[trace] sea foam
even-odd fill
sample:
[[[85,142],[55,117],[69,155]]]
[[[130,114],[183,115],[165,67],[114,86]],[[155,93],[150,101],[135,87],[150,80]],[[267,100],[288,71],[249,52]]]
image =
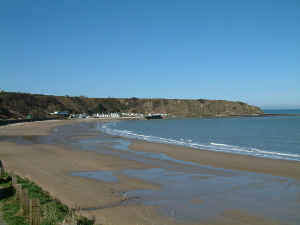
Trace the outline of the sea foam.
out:
[[[194,141],[190,139],[178,138],[179,139],[166,138],[152,135],[148,135],[134,132],[130,130],[122,129],[117,129],[117,124],[122,122],[120,121],[112,121],[114,122],[98,123],[97,130],[101,132],[113,135],[120,136],[127,138],[136,139],[152,142],[183,146],[192,148],[210,150],[214,151],[231,153],[247,155],[266,158],[280,159],[293,160],[300,161],[300,156],[296,154],[284,153],[277,152],[273,151],[268,151],[261,149],[244,147],[222,143],[218,143],[212,142],[202,143]]]

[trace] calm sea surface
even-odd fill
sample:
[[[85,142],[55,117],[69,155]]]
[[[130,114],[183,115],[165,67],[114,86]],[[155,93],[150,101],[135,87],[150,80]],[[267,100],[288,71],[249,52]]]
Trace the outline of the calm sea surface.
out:
[[[263,109],[264,113],[269,114],[295,114],[300,115],[300,109],[267,109],[269,110],[264,110]]]
[[[249,117],[227,118],[207,118],[185,119],[172,119],[154,120],[116,121],[104,123],[99,123],[97,129],[102,132],[125,137],[139,139],[154,142],[178,145],[223,152],[242,154],[268,158],[283,159],[300,161],[300,116],[267,116],[263,117]],[[300,110],[274,110],[265,110],[265,113],[272,114],[300,114]]]

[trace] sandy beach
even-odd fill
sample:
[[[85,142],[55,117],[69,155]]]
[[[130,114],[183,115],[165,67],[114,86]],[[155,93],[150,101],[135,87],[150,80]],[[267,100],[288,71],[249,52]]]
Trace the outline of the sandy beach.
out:
[[[88,217],[94,215],[99,224],[249,224],[296,224],[299,219],[299,196],[300,162],[283,160],[268,159],[202,150],[184,147],[126,139],[96,132],[92,129],[101,119],[69,120],[34,122],[14,124],[0,127],[0,158],[6,170],[11,170],[21,177],[26,177],[35,182],[63,203],[73,209],[80,208],[82,214]],[[261,210],[256,208],[263,202],[267,204]],[[286,216],[278,214],[279,210],[286,210]],[[258,194],[264,197],[254,197]],[[176,183],[181,179],[183,183]],[[250,206],[244,208],[245,203]]]

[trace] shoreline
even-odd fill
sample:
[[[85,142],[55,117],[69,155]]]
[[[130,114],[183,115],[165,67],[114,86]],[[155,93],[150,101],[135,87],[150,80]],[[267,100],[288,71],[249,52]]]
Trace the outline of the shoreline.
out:
[[[174,145],[170,145],[161,143],[156,143],[145,141],[138,141],[134,142],[130,145],[130,149],[136,151],[151,152],[155,152],[155,149],[159,149],[159,152],[165,154],[171,158],[184,161],[196,163],[200,165],[204,165],[213,167],[246,172],[265,174],[277,176],[287,177],[295,179],[300,180],[300,162],[296,161],[279,159],[271,159],[239,154],[220,152],[208,150]]]
[[[114,137],[108,134],[86,130],[77,131],[76,124],[81,123],[108,121],[112,119],[100,119],[57,121],[49,121],[15,124],[0,127],[0,139],[1,143],[0,156],[5,168],[13,171],[22,177],[27,177],[72,209],[78,207],[96,210],[81,211],[84,216],[95,215],[98,223],[119,224],[127,225],[139,223],[143,224],[147,218],[154,224],[168,224],[172,218],[171,211],[162,211],[160,206],[135,203],[118,204],[130,198],[129,193],[133,192],[134,196],[142,196],[137,190],[148,190],[147,193],[154,192],[156,196],[166,197],[164,184],[155,183],[155,179],[136,175],[142,173],[156,171],[158,176],[162,176],[162,173],[170,173],[164,176],[162,180],[171,178],[175,175],[188,176],[195,173],[188,169],[194,165],[186,165],[178,167],[178,163],[156,158],[149,159],[149,155],[134,155],[127,158],[121,157],[117,154],[131,154],[131,152],[161,153],[178,160],[237,171],[254,172],[260,174],[268,174],[280,176],[266,179],[266,185],[273,180],[278,180],[278,184],[286,182],[293,184],[299,182],[299,174],[300,163],[286,160],[272,160],[256,157],[235,155],[231,153],[222,153],[177,146],[128,139],[120,137]],[[222,212],[209,212],[216,214],[214,221],[208,221],[184,222],[184,223],[173,220],[171,224],[240,224],[247,221],[253,224],[278,224],[282,222],[275,218],[259,214],[250,216],[244,212],[225,205],[226,209]],[[205,180],[217,182],[219,179],[226,194],[226,177],[230,177],[229,191],[231,195],[231,182],[237,183],[239,187],[246,185],[244,180],[241,184],[240,179],[257,179],[255,174],[246,174],[220,170],[214,173],[209,169],[197,167],[200,172],[199,178],[193,179],[189,182],[204,182],[203,185],[207,185]],[[189,192],[196,191],[198,197],[194,197],[188,201],[192,206],[196,203],[194,210],[210,202],[214,195],[205,195],[205,191],[221,186],[215,185],[211,188],[200,189],[196,186],[188,186]],[[104,177],[106,173],[113,175],[118,181],[110,182],[87,178],[93,174],[99,174]],[[108,138],[129,143],[125,150],[119,150],[110,142],[105,142]],[[80,140],[96,140],[100,142],[92,144],[95,150],[80,144]],[[86,177],[70,175],[75,172],[88,172]],[[220,204],[211,202],[208,207],[214,208]],[[175,205],[180,200],[175,197],[172,201]],[[54,140],[60,138],[62,133],[64,142]],[[241,198],[236,197],[228,202],[234,202]],[[140,200],[147,202],[147,195]],[[211,179],[205,176],[212,172]],[[173,173],[171,168],[176,168],[176,174]],[[72,125],[63,129],[62,125]],[[148,164],[147,160],[152,160],[153,164]],[[128,192],[128,196],[123,196],[123,192]],[[260,190],[259,184],[254,187]],[[139,156],[142,160],[134,160]],[[160,166],[169,164],[166,168]],[[134,171],[134,176],[128,175]],[[70,134],[63,134],[69,130]],[[49,143],[43,141],[49,139]],[[253,199],[254,202],[261,199]],[[195,211],[194,215],[200,214]],[[58,133],[54,133],[57,128]]]
[[[98,120],[96,119],[105,120],[119,120],[117,119],[124,120],[122,119],[129,120],[133,120],[137,119],[144,120],[147,118],[143,117],[115,117],[92,118],[78,119],[66,117],[67,118],[39,118],[29,119],[25,118],[21,119],[12,119],[0,120],[0,126],[4,126],[19,123],[35,122],[56,121],[62,121],[81,120],[81,121],[88,120]],[[263,113],[265,114],[260,114],[230,115],[216,115],[212,116],[208,115],[198,116],[172,116],[162,118],[164,119],[193,119],[197,118],[201,119],[206,118],[226,118],[247,117],[259,117],[280,116],[300,116],[300,114],[282,114],[276,113],[278,114]]]
[[[130,144],[129,148],[135,151],[146,152],[158,152],[165,154],[169,157],[175,159],[213,167],[239,171],[258,173],[292,178],[295,179],[300,180],[300,162],[292,160],[278,159],[265,158],[247,155],[223,152],[189,147],[169,144],[152,142],[135,139],[136,141]],[[54,127],[85,122],[90,123],[120,120],[127,120],[138,119],[136,118],[125,118],[98,118],[84,119],[56,120],[38,121],[12,124],[0,127],[5,129],[5,134],[0,128],[0,136],[25,136],[46,135],[50,135],[51,129]],[[28,124],[31,128],[30,133],[27,128]],[[16,125],[19,129],[14,129]],[[3,127],[10,127],[6,129]],[[122,138],[130,140],[129,138]]]

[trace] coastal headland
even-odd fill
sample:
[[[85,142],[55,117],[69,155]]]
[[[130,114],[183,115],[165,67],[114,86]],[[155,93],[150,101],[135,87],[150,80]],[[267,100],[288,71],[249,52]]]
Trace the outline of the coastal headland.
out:
[[[141,99],[133,97],[134,98],[90,98],[83,96],[73,96],[75,97],[65,96],[39,95],[35,94],[8,92],[0,92],[0,120],[24,119],[26,119],[29,115],[31,119],[36,119],[56,117],[53,113],[56,111],[62,111],[66,114],[79,114],[86,113],[87,115],[116,113],[145,115],[152,114],[160,114],[169,115],[173,117],[194,117],[227,116],[238,116],[263,115],[264,113],[260,108],[237,101],[237,102],[222,100],[192,99]]]
[[[80,208],[83,215],[88,217],[94,215],[99,224],[251,224],[295,224],[299,217],[299,189],[300,171],[300,162],[295,161],[268,159],[175,146],[128,139],[113,136],[94,131],[95,124],[108,119],[90,119],[88,120],[54,120],[12,124],[0,127],[0,158],[6,170],[13,171],[19,176],[28,178],[72,209]]]

